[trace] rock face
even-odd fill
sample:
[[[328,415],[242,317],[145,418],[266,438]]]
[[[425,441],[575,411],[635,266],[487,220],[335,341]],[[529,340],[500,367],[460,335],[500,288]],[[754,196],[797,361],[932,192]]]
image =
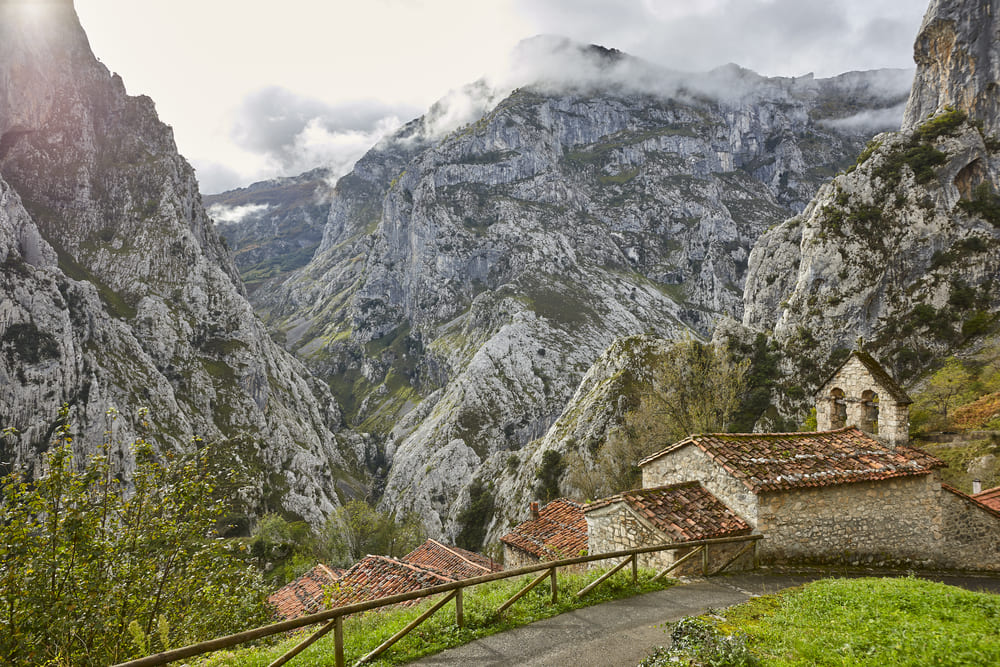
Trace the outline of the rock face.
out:
[[[973,119],[982,122],[986,135],[996,135],[1000,129],[1000,95],[997,88],[1000,77],[1000,51],[996,48],[1000,40],[999,3],[995,0],[972,2],[965,0],[932,0],[926,13],[914,46],[914,59],[917,65],[917,71],[904,119],[903,128],[913,128],[946,107],[962,109]]]
[[[466,488],[491,456],[504,458],[543,434],[563,410],[587,368],[618,337],[649,331],[667,338],[708,334],[721,314],[741,315],[747,255],[761,232],[803,207],[818,183],[853,160],[868,131],[852,122],[873,112],[899,114],[909,81],[906,73],[854,73],[833,79],[766,79],[731,65],[693,80],[656,69],[621,54],[597,48],[573,47],[596,75],[585,84],[544,83],[517,89],[474,122],[442,134],[432,131],[447,110],[439,107],[374,148],[336,186],[322,243],[311,263],[282,284],[256,295],[264,316],[315,373],[330,381],[350,423],[384,436],[385,507],[420,511],[432,534],[454,536]],[[519,473],[533,479],[531,464],[523,460]]]
[[[219,194],[203,196],[203,202],[218,231],[232,251],[234,261],[253,302],[253,292],[264,280],[279,280],[288,273],[306,265],[319,246],[328,215],[332,191],[330,170],[318,168],[295,177],[273,179]]]
[[[313,380],[301,364],[274,344],[251,309],[231,260],[204,211],[192,169],[177,153],[170,128],[158,120],[151,99],[127,96],[122,82],[95,59],[70,2],[0,4],[0,264],[0,423],[16,427],[22,434],[17,443],[4,442],[3,460],[31,466],[47,444],[59,406],[66,402],[82,435],[77,441],[95,447],[102,443],[107,408],[121,412],[114,439],[116,464],[128,474],[130,454],[124,446],[135,434],[138,408],[148,406],[154,435],[162,447],[183,448],[194,433],[224,445],[224,463],[244,475],[239,495],[245,510],[283,509],[319,523],[338,503],[336,483],[354,484],[346,471],[364,451],[352,451],[341,429],[341,411],[325,386]]]
[[[759,331],[769,331],[785,348],[787,358],[798,358],[794,370],[806,386],[818,386],[822,368],[832,369],[861,335],[878,358],[894,366],[894,375],[903,381],[913,378],[928,362],[989,329],[1000,304],[1000,257],[1000,145],[995,134],[1000,96],[992,70],[1000,49],[990,3],[933,2],[916,43],[917,75],[905,115],[907,125],[901,132],[877,135],[858,159],[856,168],[824,185],[804,211],[765,235],[751,253],[745,292],[744,324]]]

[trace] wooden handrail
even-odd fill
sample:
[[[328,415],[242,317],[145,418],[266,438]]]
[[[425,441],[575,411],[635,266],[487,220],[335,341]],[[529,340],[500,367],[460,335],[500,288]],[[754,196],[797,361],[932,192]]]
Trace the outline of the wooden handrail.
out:
[[[642,554],[719,544],[761,540],[763,535],[756,534],[649,546],[544,562],[519,568],[492,573],[382,598],[347,605],[291,619],[147,656],[116,665],[115,667],[152,667],[192,657],[308,626],[328,622],[336,618],[358,613],[489,582],[515,577],[551,569],[615,558],[628,558]]]

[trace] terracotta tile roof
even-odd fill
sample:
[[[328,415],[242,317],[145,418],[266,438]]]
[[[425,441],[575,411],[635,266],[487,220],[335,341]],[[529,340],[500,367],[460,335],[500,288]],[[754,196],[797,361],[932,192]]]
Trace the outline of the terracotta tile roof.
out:
[[[848,427],[834,431],[760,434],[740,434],[718,433],[692,436],[640,461],[640,467],[687,445],[697,446],[753,492],[760,492],[878,480],[902,476],[927,474],[936,468],[945,466],[944,462],[916,448],[901,446],[891,448],[855,427]]]
[[[501,570],[500,564],[482,555],[453,546],[446,545],[431,539],[429,539],[401,559],[406,562],[424,567],[428,567],[457,579],[470,578]]]
[[[539,517],[531,519],[518,525],[509,533],[500,538],[503,543],[522,550],[542,560],[575,557],[587,548],[587,526],[581,505],[568,499],[560,498],[545,505],[539,512]]]
[[[996,487],[981,492],[970,497],[988,507],[997,511],[1000,511],[1000,487]]]
[[[665,486],[631,490],[584,505],[584,513],[622,501],[674,541],[684,541],[750,534],[753,528],[696,481]]]
[[[322,564],[317,564],[314,568],[280,589],[268,597],[268,601],[274,606],[278,615],[283,618],[290,619],[321,610],[324,596],[324,589],[335,583],[346,570],[339,568],[332,568]]]
[[[455,581],[456,579],[434,569],[402,561],[391,557],[378,555],[368,555],[346,571],[335,584],[330,606],[339,606],[381,598]]]
[[[982,509],[999,518],[1000,518],[1000,487],[983,492],[974,496],[970,496],[946,484],[942,483],[942,489],[952,493],[969,502],[977,505]],[[981,499],[986,493],[996,492],[995,497],[996,502],[992,503],[985,502]]]

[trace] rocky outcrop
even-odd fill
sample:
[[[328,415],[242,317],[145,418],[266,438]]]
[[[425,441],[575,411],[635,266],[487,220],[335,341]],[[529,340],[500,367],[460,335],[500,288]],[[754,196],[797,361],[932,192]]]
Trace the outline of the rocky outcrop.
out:
[[[416,120],[374,148],[335,188],[324,238],[312,262],[277,288],[266,287],[257,297],[263,315],[316,374],[330,381],[350,423],[384,436],[384,508],[420,511],[431,533],[453,535],[467,486],[491,457],[505,457],[543,435],[564,408],[587,369],[616,338],[648,331],[667,338],[708,334],[723,313],[740,314],[748,251],[762,232],[803,207],[818,183],[854,159],[868,131],[851,123],[872,109],[900,113],[908,77],[892,73],[855,73],[834,79],[767,79],[732,65],[693,81],[625,57],[576,46],[600,74],[583,84],[551,82],[517,89],[474,122],[439,135],[430,116]],[[530,462],[519,471],[532,478]]]
[[[819,384],[823,370],[831,368],[861,336],[902,381],[910,380],[932,361],[990,329],[1000,303],[1000,145],[992,133],[997,122],[1000,97],[992,70],[1000,52],[990,3],[933,2],[915,46],[918,69],[902,132],[878,135],[858,159],[856,167],[826,183],[804,211],[765,235],[751,253],[745,293],[744,325],[771,333],[785,349],[788,369],[811,389]]]
[[[104,439],[106,409],[115,408],[121,415],[114,438],[116,463],[127,474],[130,454],[125,444],[136,435],[139,408],[149,407],[152,435],[165,448],[183,448],[194,434],[220,444],[220,463],[239,474],[238,500],[243,510],[282,509],[317,523],[338,504],[338,493],[357,485],[348,471],[365,453],[360,439],[341,433],[341,410],[325,386],[313,380],[301,364],[273,343],[247,301],[232,261],[203,209],[193,171],[177,153],[170,128],[159,121],[149,98],[128,96],[121,81],[94,58],[70,1],[37,4],[5,3],[0,8],[0,259],[5,267],[0,279],[0,422],[23,433],[16,443],[5,442],[4,460],[30,467],[45,448],[60,404],[68,403],[82,442],[96,448]]]

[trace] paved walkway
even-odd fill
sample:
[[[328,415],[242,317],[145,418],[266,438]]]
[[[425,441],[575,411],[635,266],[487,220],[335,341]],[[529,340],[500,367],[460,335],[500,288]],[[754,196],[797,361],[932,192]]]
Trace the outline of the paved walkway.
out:
[[[423,659],[411,664],[497,666],[502,665],[594,667],[636,665],[656,646],[670,643],[663,624],[685,617],[703,613],[709,608],[721,608],[744,602],[752,596],[772,593],[816,579],[821,575],[740,574],[698,581],[643,595],[584,608],[479,640]],[[1000,593],[1000,577],[983,577],[929,576],[928,578],[970,589]]]

